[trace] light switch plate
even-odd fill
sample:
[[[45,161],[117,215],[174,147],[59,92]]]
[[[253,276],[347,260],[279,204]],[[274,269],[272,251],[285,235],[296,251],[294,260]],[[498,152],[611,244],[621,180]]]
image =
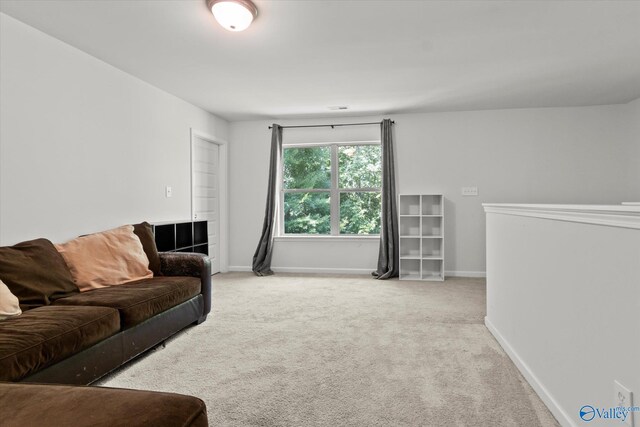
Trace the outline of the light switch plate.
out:
[[[170,186],[166,186],[165,191],[165,196],[168,198],[172,197],[172,187]]]

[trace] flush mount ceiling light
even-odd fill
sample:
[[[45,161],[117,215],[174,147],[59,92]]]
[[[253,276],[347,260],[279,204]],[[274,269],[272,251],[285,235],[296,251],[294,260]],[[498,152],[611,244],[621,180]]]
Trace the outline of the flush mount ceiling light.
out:
[[[212,12],[215,18],[222,27],[230,31],[242,31],[249,27],[252,22],[257,16],[258,11],[256,6],[249,0],[207,0],[207,6]]]

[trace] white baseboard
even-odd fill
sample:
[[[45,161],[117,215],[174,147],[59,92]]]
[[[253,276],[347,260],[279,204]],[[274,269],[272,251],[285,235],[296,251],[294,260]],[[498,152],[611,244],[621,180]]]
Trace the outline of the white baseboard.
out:
[[[229,267],[228,265],[228,271],[231,272],[250,272],[252,271],[252,267],[250,266],[234,266],[230,265]]]
[[[449,276],[450,277],[459,277],[480,278],[486,278],[486,271],[445,271],[445,277]]]
[[[370,275],[376,268],[368,269],[340,268],[318,268],[296,267],[274,267],[271,269],[276,273],[280,272],[283,273],[297,273],[320,274],[339,274]],[[242,272],[252,271],[251,266],[229,266],[229,271]]]
[[[273,267],[274,272],[293,273],[300,273],[323,274],[342,274],[365,275],[371,275],[371,272],[375,270],[375,268],[366,269],[344,268],[317,268],[295,267]]]
[[[274,272],[293,273],[327,274],[340,274],[369,275],[376,268],[367,269],[345,268],[318,268],[296,267],[272,267]],[[486,277],[486,272],[482,271],[445,271],[445,277],[459,277],[482,278]],[[234,272],[248,272],[252,271],[251,266],[229,266],[227,271]]]
[[[487,317],[485,317],[485,325],[501,346],[530,385],[557,420],[564,427],[577,427],[577,425],[566,412],[558,403],[538,379],[528,366],[500,333]]]

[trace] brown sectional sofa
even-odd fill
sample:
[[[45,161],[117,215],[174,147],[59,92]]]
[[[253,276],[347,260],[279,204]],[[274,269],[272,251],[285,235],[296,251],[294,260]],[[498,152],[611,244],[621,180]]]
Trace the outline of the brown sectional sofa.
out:
[[[0,383],[0,403],[1,411],[0,424],[4,427],[38,427],[42,426],[79,427],[206,427],[208,423],[206,407],[203,401],[195,397],[169,393],[154,392],[96,387],[10,383]]]
[[[0,320],[0,405],[3,409],[0,423],[4,426],[129,426],[185,426],[202,427],[207,425],[206,405],[196,397],[175,394],[85,386],[158,344],[187,326],[203,322],[211,309],[211,266],[208,257],[194,253],[157,253],[152,234],[139,236],[155,276],[119,285],[79,292],[75,287],[64,260],[48,240],[39,239],[0,249],[0,278],[18,298],[23,314]],[[22,280],[22,275],[28,276],[28,280]]]
[[[57,299],[50,304],[24,311],[22,315],[0,322],[0,381],[19,381],[45,383],[89,384],[191,324],[204,321],[211,308],[211,272],[209,259],[203,255],[187,253],[160,253],[162,275],[122,285],[92,290]]]

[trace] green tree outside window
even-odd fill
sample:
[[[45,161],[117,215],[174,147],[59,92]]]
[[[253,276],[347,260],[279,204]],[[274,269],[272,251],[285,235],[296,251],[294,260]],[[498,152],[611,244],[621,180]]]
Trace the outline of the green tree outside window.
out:
[[[286,147],[283,152],[284,234],[359,235],[374,235],[380,233],[381,183],[381,145],[334,145],[306,147]],[[334,209],[338,217],[333,221],[331,217],[332,203],[338,204]]]

